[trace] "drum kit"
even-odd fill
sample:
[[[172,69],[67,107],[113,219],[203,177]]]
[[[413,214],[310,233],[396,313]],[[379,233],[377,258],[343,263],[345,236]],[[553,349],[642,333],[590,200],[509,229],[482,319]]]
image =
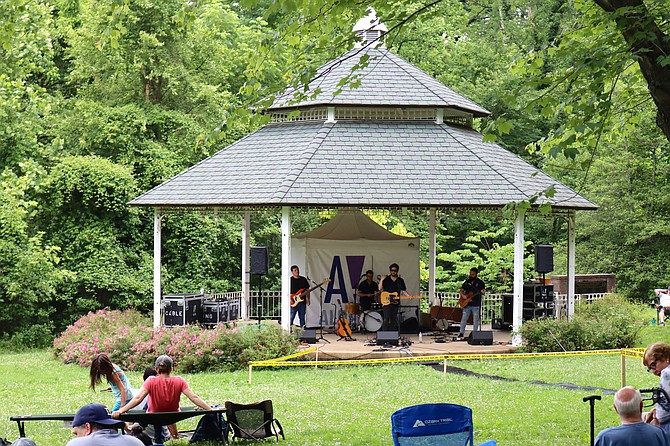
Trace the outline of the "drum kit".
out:
[[[381,329],[383,320],[382,305],[379,303],[372,303],[369,310],[365,310],[361,311],[359,303],[346,303],[344,311],[348,318],[351,327],[360,332],[376,332]]]

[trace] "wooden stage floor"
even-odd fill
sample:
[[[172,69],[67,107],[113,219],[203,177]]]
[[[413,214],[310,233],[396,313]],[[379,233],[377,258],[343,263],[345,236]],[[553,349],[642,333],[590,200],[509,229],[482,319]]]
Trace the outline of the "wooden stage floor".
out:
[[[449,354],[498,354],[515,352],[516,348],[511,346],[511,330],[491,330],[491,326],[484,324],[481,330],[492,331],[493,339],[493,345],[471,345],[464,341],[457,341],[453,340],[459,333],[433,332],[424,333],[420,342],[418,334],[400,334],[400,346],[376,345],[376,333],[352,333],[353,341],[342,339],[329,328],[323,328],[323,339],[319,339],[314,343],[307,345],[303,344],[303,348],[318,347],[318,360],[346,360],[392,358],[425,356]],[[465,331],[466,337],[471,332],[470,327]],[[321,336],[321,332],[317,329],[317,338]],[[403,345],[403,340],[409,341]],[[314,353],[309,356],[315,357]]]

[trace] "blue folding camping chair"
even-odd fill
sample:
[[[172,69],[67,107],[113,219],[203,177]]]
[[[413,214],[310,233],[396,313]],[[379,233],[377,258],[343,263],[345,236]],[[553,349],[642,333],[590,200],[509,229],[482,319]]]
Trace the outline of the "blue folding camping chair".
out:
[[[434,404],[423,404],[411,406],[397,410],[391,417],[394,446],[474,446],[473,433],[472,410],[464,406],[446,403],[438,403]],[[479,446],[496,446],[496,441],[489,441]]]

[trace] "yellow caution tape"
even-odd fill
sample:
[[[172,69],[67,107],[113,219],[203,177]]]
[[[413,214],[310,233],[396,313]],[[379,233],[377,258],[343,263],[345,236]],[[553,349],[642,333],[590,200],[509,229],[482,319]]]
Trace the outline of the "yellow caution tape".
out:
[[[591,355],[616,354],[624,354],[624,349],[560,352],[525,353],[483,354],[451,354],[413,357],[386,358],[354,360],[332,360],[316,361],[312,360],[296,361],[287,361],[292,357],[297,357],[312,352],[317,349],[312,349],[297,354],[271,360],[255,361],[250,364],[254,367],[287,367],[310,366],[353,365],[371,365],[416,362],[423,362],[453,360],[510,359],[520,359],[550,357],[561,357]],[[626,349],[627,356],[641,357],[639,351],[632,349]]]

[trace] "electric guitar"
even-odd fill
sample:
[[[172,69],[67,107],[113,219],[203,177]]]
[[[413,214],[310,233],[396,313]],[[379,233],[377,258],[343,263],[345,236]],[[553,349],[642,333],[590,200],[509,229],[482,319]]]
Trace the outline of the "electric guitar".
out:
[[[304,301],[306,296],[314,290],[324,284],[331,281],[328,277],[320,283],[309,289],[302,288],[295,293],[290,295],[290,307],[296,307],[299,303]]]
[[[383,306],[386,306],[392,304],[399,304],[399,299],[420,299],[422,296],[399,295],[399,292],[390,292],[383,291],[381,294],[380,299]]]

